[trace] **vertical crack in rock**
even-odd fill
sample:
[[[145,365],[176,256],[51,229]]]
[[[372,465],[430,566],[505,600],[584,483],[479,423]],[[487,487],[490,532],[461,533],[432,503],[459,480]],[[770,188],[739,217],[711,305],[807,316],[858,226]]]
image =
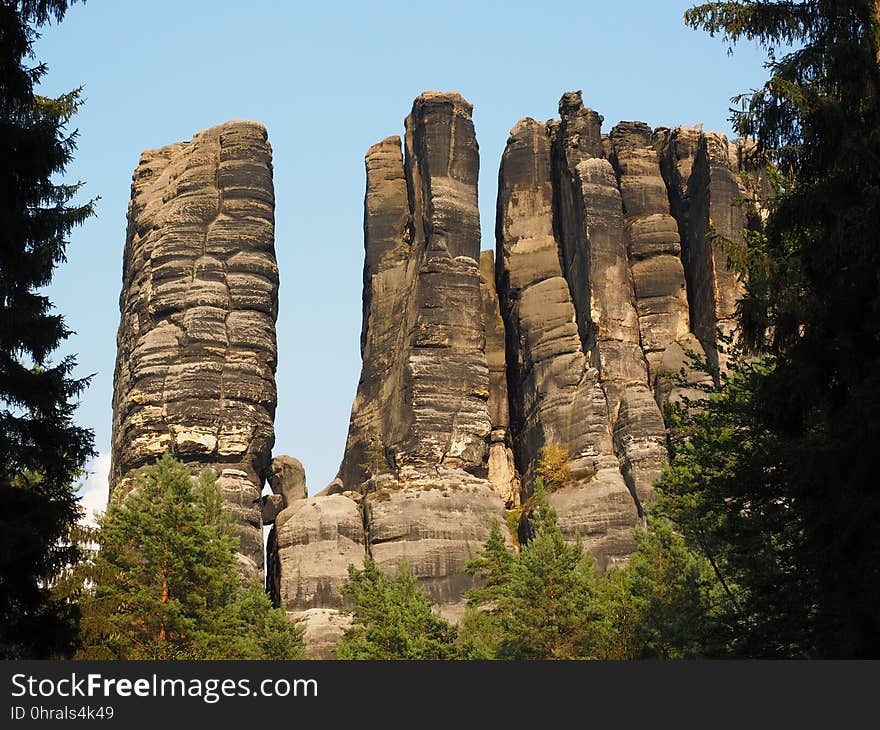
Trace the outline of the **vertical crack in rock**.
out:
[[[264,521],[275,525],[269,536],[268,549],[267,587],[275,605],[283,607],[291,620],[302,624],[309,656],[316,658],[332,658],[332,651],[342,634],[351,623],[351,616],[344,610],[349,607],[339,591],[346,578],[349,565],[362,566],[367,545],[363,502],[360,494],[350,492],[326,494],[329,490],[309,499],[303,466],[298,460],[287,456],[273,458],[270,482],[277,507],[268,510],[269,502],[264,507]]]
[[[271,151],[263,125],[237,120],[200,132],[191,140],[143,153],[133,178],[124,256],[117,357],[114,381],[111,496],[117,498],[131,489],[136,471],[169,450],[197,471],[208,466],[215,471],[241,542],[240,567],[246,575],[258,575],[263,565],[263,551],[260,491],[269,469],[274,432],[278,270],[274,250],[274,198]]]
[[[677,221],[681,238],[682,256],[687,283],[692,330],[702,344],[711,367],[724,367],[725,358],[717,340],[717,330],[725,337],[734,336],[736,305],[745,292],[743,285],[730,265],[722,245],[713,233],[738,246],[742,241],[742,233],[748,222],[743,204],[746,191],[741,187],[739,147],[728,142],[723,134],[703,131],[701,126],[682,126],[671,130],[658,130],[658,144],[661,149],[661,164],[672,212]]]
[[[602,117],[583,107],[580,91],[564,94],[559,106],[561,121],[552,128],[553,183],[557,186],[555,218],[565,275],[571,292],[584,350],[598,370],[601,387],[605,393],[616,452],[620,458],[622,471],[640,514],[667,459],[665,425],[649,384],[648,366],[644,355],[628,248],[621,193],[611,163],[603,157],[605,144],[600,133]]]
[[[499,299],[496,289],[496,278],[493,251],[487,250],[480,253],[480,284],[482,304],[482,316],[486,337],[486,356],[489,369],[489,414],[492,428],[488,456],[488,479],[510,510],[521,504],[520,480],[517,476],[514,455],[510,442],[509,405],[507,383],[505,327],[501,316]]]
[[[417,262],[416,280],[408,309],[415,311],[414,329],[408,333],[405,372],[409,414],[407,433],[392,445],[396,466],[405,472],[408,466],[415,471],[436,465],[485,474],[486,440],[491,429],[488,414],[488,370],[481,310],[479,265],[480,231],[477,203],[478,150],[471,117],[471,105],[456,94],[425,93],[417,99],[406,123],[406,161],[415,233],[413,252]]]
[[[554,232],[554,199],[560,199],[551,175],[551,144],[546,125],[526,118],[513,127],[503,155],[499,177],[496,235],[498,293],[506,329],[508,380],[514,453],[527,484],[531,486],[542,446],[553,443],[566,448],[572,457],[572,482],[549,495],[558,512],[561,530],[570,538],[580,535],[603,567],[623,561],[633,548],[632,528],[637,522],[637,509],[621,475],[613,445],[607,402],[599,381],[599,371],[591,365],[580,336],[572,293],[560,262],[560,247]],[[573,204],[565,210],[573,215]]]
[[[625,217],[625,229],[642,345],[648,364],[650,383],[654,389],[658,403],[674,402],[684,396],[697,397],[700,392],[678,385],[675,377],[684,368],[689,371],[688,352],[704,355],[701,342],[691,333],[686,281],[681,256],[681,248],[678,224],[671,215],[667,189],[661,173],[657,136],[644,122],[621,122],[610,133],[610,160],[615,170],[622,198]],[[689,382],[706,382],[705,373],[690,371]]]

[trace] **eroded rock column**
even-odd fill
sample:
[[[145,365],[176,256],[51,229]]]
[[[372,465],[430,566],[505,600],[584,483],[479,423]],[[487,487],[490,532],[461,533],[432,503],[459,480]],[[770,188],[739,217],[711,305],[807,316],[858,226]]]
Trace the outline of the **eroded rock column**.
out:
[[[512,129],[503,157],[500,172],[497,223],[498,291],[506,327],[513,441],[518,465],[530,487],[544,445],[561,445],[572,457],[572,481],[549,495],[559,514],[560,528],[571,538],[579,534],[603,566],[623,561],[633,547],[631,530],[637,521],[637,509],[621,475],[613,445],[607,400],[598,375],[582,345],[572,293],[560,263],[560,247],[554,232],[554,199],[559,200],[551,176],[551,148],[548,128],[533,119],[524,119]]]
[[[592,364],[598,369],[601,385],[606,395],[615,450],[620,458],[624,476],[641,513],[667,458],[665,425],[649,384],[648,369],[642,346],[632,273],[630,267],[621,195],[611,163],[606,159],[600,133],[601,117],[583,106],[580,91],[564,94],[559,105],[561,120],[553,129],[553,165],[554,183],[557,187],[557,227],[564,270],[572,295],[584,350],[590,354]]]
[[[660,142],[649,126],[641,122],[621,122],[610,133],[611,160],[616,173],[624,207],[626,237],[640,330],[641,346],[648,363],[649,379],[659,403],[673,401],[683,395],[697,395],[677,382],[676,375],[689,364],[688,352],[704,355],[700,341],[691,333],[686,281],[681,256],[681,248],[678,224],[670,214],[669,197],[661,172],[658,149]],[[705,380],[699,373],[691,373],[689,379],[701,382]]]
[[[462,572],[463,564],[481,550],[494,518],[505,526],[504,499],[514,500],[514,474],[503,475],[501,459],[490,467],[490,449],[495,434],[503,456],[508,456],[504,398],[499,390],[490,400],[490,366],[487,357],[487,318],[491,319],[492,299],[480,271],[480,228],[477,202],[478,152],[469,103],[459,95],[427,92],[416,99],[406,123],[405,141],[391,136],[369,149],[366,160],[364,303],[361,348],[363,365],[338,478],[321,494],[279,516],[278,547],[282,587],[288,582],[285,573],[319,565],[309,585],[327,585],[335,592],[347,576],[344,562],[358,564],[366,555],[391,576],[403,559],[444,614],[455,620],[464,610],[463,594],[474,582]],[[334,562],[309,557],[322,551],[325,540],[332,554],[343,540],[320,516],[329,514],[345,528],[345,555]],[[309,587],[303,591],[322,607],[340,606],[340,599]],[[312,610],[290,589],[282,601],[289,609]],[[504,368],[503,351],[492,355],[493,378],[497,384]],[[294,531],[309,531],[315,525],[307,540],[294,537]],[[359,523],[364,538],[361,548],[355,538]]]
[[[260,492],[269,470],[274,434],[278,270],[274,250],[274,199],[271,150],[262,124],[237,120],[200,132],[191,140],[143,153],[134,174],[124,257],[117,358],[114,379],[111,497],[116,498],[130,490],[136,471],[168,451],[192,466],[195,472],[209,466],[216,472],[241,542],[241,566],[244,573],[258,575],[263,563]]]
[[[734,246],[742,244],[742,232],[747,223],[743,191],[740,186],[738,153],[736,145],[731,145],[723,134],[703,131],[701,126],[683,126],[670,130],[659,130],[662,170],[669,192],[672,213],[678,222],[682,246],[682,258],[687,281],[692,330],[704,347],[710,364],[716,367],[725,365],[723,352],[719,358],[718,330],[725,338],[734,336],[737,303],[744,293],[744,286],[730,265],[722,244],[724,238]]]

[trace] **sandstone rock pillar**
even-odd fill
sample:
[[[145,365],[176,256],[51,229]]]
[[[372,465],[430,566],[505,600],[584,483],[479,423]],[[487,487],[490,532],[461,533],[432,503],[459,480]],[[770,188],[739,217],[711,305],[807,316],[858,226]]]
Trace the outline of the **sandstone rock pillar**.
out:
[[[557,227],[565,272],[575,306],[584,351],[590,353],[592,364],[598,369],[601,385],[606,395],[616,454],[620,457],[624,476],[641,513],[667,458],[665,428],[661,413],[650,388],[647,364],[642,348],[632,273],[630,267],[621,195],[611,163],[607,160],[599,131],[602,117],[583,107],[580,91],[564,94],[559,107],[562,120],[554,128],[553,150],[554,182],[558,188]]]
[[[553,444],[563,447],[572,457],[572,481],[552,493],[550,497],[559,514],[560,526],[569,538],[579,534],[603,566],[623,561],[632,548],[632,528],[637,522],[637,508],[622,478],[612,442],[607,401],[599,382],[599,375],[582,346],[572,294],[560,261],[561,250],[554,231],[554,200],[560,199],[551,176],[551,146],[546,125],[526,118],[513,127],[501,162],[497,216],[498,291],[506,327],[513,441],[518,465],[530,487],[543,446]]]
[[[260,492],[269,471],[274,430],[278,270],[274,252],[274,199],[271,151],[263,125],[237,120],[200,132],[191,140],[143,153],[134,174],[124,257],[117,358],[114,378],[111,498],[118,498],[131,488],[136,471],[169,450],[197,471],[210,466],[216,473],[241,541],[241,567],[244,573],[258,575],[263,563]]]

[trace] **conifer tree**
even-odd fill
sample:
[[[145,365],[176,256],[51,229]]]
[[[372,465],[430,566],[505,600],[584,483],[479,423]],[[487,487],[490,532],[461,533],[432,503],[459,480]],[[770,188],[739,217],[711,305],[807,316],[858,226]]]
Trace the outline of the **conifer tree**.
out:
[[[339,659],[352,660],[389,660],[400,659],[433,660],[457,658],[456,629],[435,612],[431,601],[419,587],[406,562],[401,560],[395,579],[388,579],[369,557],[361,570],[349,565],[349,578],[341,592],[352,604],[353,623],[337,644],[336,654]]]
[[[84,644],[79,655],[84,658],[218,659],[299,658],[303,650],[301,631],[287,620],[282,611],[273,608],[261,585],[243,586],[236,565],[237,538],[233,537],[231,521],[222,506],[222,494],[211,471],[206,469],[194,485],[189,468],[166,453],[154,466],[144,470],[123,502],[113,504],[99,521],[98,551],[82,575],[85,586],[82,598]]]
[[[751,237],[743,271],[748,293],[739,310],[745,346],[768,355],[761,372],[744,370],[730,397],[720,393],[709,414],[716,424],[700,418],[693,424],[698,435],[663,483],[668,496],[676,498],[680,526],[693,546],[708,546],[733,595],[739,586],[740,649],[749,655],[840,657],[880,657],[880,542],[876,538],[880,504],[875,453],[880,437],[880,251],[877,241],[880,217],[880,34],[876,0],[753,1],[704,3],[686,13],[686,22],[730,41],[753,40],[768,50],[770,78],[762,88],[745,96],[733,119],[738,134],[757,139],[758,148],[772,163],[776,188],[763,235]],[[725,475],[712,469],[722,461],[732,465]]]
[[[73,415],[77,399],[89,381],[72,377],[76,362],[72,355],[53,362],[52,355],[71,333],[41,289],[51,282],[55,268],[64,261],[68,234],[93,214],[93,203],[73,204],[81,185],[54,182],[70,163],[77,134],[66,129],[81,103],[79,88],[52,100],[36,95],[35,88],[48,69],[42,64],[29,65],[38,29],[53,19],[60,22],[70,4],[65,0],[21,0],[0,2],[0,658],[43,658],[70,653],[77,633],[77,608],[67,600],[54,600],[50,585],[56,576],[79,559],[76,544],[67,538],[79,515],[75,485],[88,458],[94,455],[92,431],[75,425]]]
[[[480,585],[466,592],[467,607],[458,625],[458,641],[462,657],[466,659],[495,659],[498,653],[502,637],[501,620],[498,603],[504,594],[517,556],[508,549],[497,520],[493,520],[489,535],[480,554],[465,564],[464,571],[480,581]]]
[[[718,638],[726,634],[718,625],[714,607],[720,599],[718,585],[705,558],[687,548],[684,540],[666,520],[651,518],[646,529],[638,528],[636,534],[636,549],[624,568],[611,569],[600,583],[602,627],[598,657],[610,659],[671,659],[694,658],[724,653],[724,647],[717,645]]]
[[[558,526],[556,513],[550,505],[541,483],[537,479],[535,490],[535,508],[531,515],[533,535],[511,567],[508,579],[497,601],[502,635],[498,653],[503,659],[567,659],[588,658],[592,655],[596,621],[599,617],[597,603],[598,575],[593,556],[584,550],[579,540],[574,546],[566,543]]]

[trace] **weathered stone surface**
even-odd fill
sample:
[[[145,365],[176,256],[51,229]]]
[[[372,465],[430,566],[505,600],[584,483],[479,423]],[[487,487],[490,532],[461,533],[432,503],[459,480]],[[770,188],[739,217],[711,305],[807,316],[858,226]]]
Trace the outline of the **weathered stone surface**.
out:
[[[260,491],[246,472],[236,469],[223,469],[216,481],[222,493],[224,501],[224,509],[231,514],[234,528],[234,533],[240,542],[238,558],[241,571],[247,577],[258,575],[262,565],[263,541],[262,527],[263,526]],[[259,562],[254,558],[259,555]]]
[[[641,343],[649,365],[650,375],[654,376],[665,351],[671,344],[690,333],[686,283],[680,256],[681,250],[678,228],[669,211],[669,203],[652,131],[646,124],[639,122],[622,122],[613,129],[610,136],[612,151],[611,161],[616,173],[626,218],[625,231],[639,321]]]
[[[272,458],[271,463],[271,473],[268,478],[269,483],[274,493],[282,497],[284,507],[289,506],[297,500],[308,498],[308,494],[305,471],[302,464],[299,460],[289,456],[283,455]]]
[[[483,479],[463,476],[459,470],[439,471],[434,478],[409,478],[400,487],[390,484],[379,488],[365,497],[370,553],[379,568],[390,576],[395,575],[400,560],[405,560],[425,591],[448,620],[458,621],[464,610],[463,592],[475,586],[474,579],[462,571],[464,564],[479,553],[488,536],[492,521],[496,519],[503,528],[505,524],[504,506],[495,490]]]
[[[327,660],[336,658],[334,651],[336,645],[344,633],[352,625],[352,615],[338,609],[320,608],[313,608],[305,611],[293,612],[288,612],[288,620],[301,624],[304,630],[303,636],[306,646],[306,653],[309,658]]]
[[[400,438],[406,409],[404,401],[404,353],[409,322],[405,321],[407,298],[415,276],[410,258],[413,234],[400,138],[391,136],[370,148],[366,156],[367,189],[365,199],[364,229],[365,249],[362,332],[361,337],[362,372],[351,414],[349,432],[339,478],[344,485],[358,487],[369,476],[363,466],[368,461],[366,453],[374,441],[386,451],[392,441]]]
[[[339,475],[347,489],[357,489],[369,477],[367,452],[380,448],[389,469],[446,467],[486,473],[487,437],[491,429],[488,408],[489,372],[485,354],[478,265],[480,234],[476,187],[479,163],[470,105],[457,94],[428,93],[417,98],[406,124],[406,159],[403,163],[398,138],[388,138],[368,151],[365,225],[364,322],[362,332],[362,374],[352,412],[348,439]]]
[[[313,608],[342,608],[344,604],[339,588],[346,581],[348,565],[362,566],[365,553],[364,523],[360,505],[354,500],[341,494],[297,500],[280,513],[275,522],[273,547],[276,553],[280,571],[276,578],[276,585],[269,590],[287,611],[302,611]]]
[[[575,483],[565,489],[566,498],[556,497],[561,528],[572,538],[578,533],[590,536],[590,546],[604,564],[621,560],[630,548],[618,552],[623,543],[615,531],[632,529],[637,520],[637,509],[620,473],[614,452],[607,400],[599,382],[599,374],[582,347],[571,292],[561,266],[559,244],[554,233],[554,201],[560,201],[551,176],[551,147],[547,128],[536,120],[524,119],[512,129],[500,168],[497,222],[498,290],[507,333],[508,365],[513,442],[518,466],[530,486],[543,445],[558,444],[570,452]]]
[[[170,450],[197,470],[210,466],[218,473],[242,543],[243,564],[254,574],[262,565],[261,510],[260,489],[267,475],[274,432],[276,347],[274,325],[277,312],[278,273],[274,252],[274,203],[271,152],[264,126],[254,122],[234,121],[200,132],[191,140],[144,153],[134,174],[124,257],[117,358],[114,382],[111,494],[116,497],[129,491],[135,471]]]
[[[640,331],[641,345],[647,360],[649,381],[658,404],[678,401],[685,396],[693,398],[699,395],[698,391],[680,384],[679,374],[684,370],[690,383],[706,382],[707,375],[691,369],[687,351],[705,358],[704,349],[691,332],[686,280],[681,259],[680,235],[677,223],[670,213],[669,198],[661,171],[657,137],[647,125],[641,122],[620,122],[610,134],[611,160],[617,176],[624,208],[627,243]],[[657,476],[652,456],[643,450],[641,462],[650,464],[648,478]],[[633,466],[637,470],[638,458]]]
[[[271,495],[264,495],[261,497],[262,511],[262,521],[264,526],[274,524],[276,517],[284,509],[284,502],[282,494],[273,494]]]
[[[598,471],[589,481],[565,486],[549,494],[549,501],[559,515],[558,523],[563,534],[570,541],[580,536],[586,549],[592,552],[601,570],[625,563],[635,546],[633,528],[637,523],[638,517],[632,496],[623,484],[616,459],[602,459],[598,465]]]
[[[407,121],[403,156],[399,138],[389,138],[371,148],[366,157],[364,308],[361,344],[363,365],[337,487],[366,494],[363,504],[368,550],[381,569],[393,575],[400,559],[406,558],[426,589],[448,615],[457,616],[463,609],[462,593],[473,581],[460,572],[464,562],[477,552],[488,534],[493,516],[504,526],[504,501],[515,505],[519,492],[505,433],[508,428],[503,334],[491,270],[480,270],[480,229],[477,202],[478,151],[469,104],[460,95],[429,92],[417,97]]]
[[[621,194],[611,163],[598,155],[604,155],[604,146],[584,145],[583,120],[599,116],[583,109],[579,91],[564,95],[560,105],[561,121],[553,129],[553,181],[558,190],[556,218],[564,271],[572,295],[582,346],[599,372],[600,384],[606,396],[615,449],[621,460],[623,474],[641,513],[667,458],[665,429],[661,413],[650,390],[647,363],[643,351]]]
[[[479,283],[480,222],[477,204],[478,150],[471,116],[472,106],[457,94],[425,93],[416,100],[406,123],[406,169],[412,195],[410,202],[414,231],[413,252],[422,260],[414,288],[415,323],[407,356],[406,383],[412,393],[408,429],[395,454],[395,466],[441,466],[485,473],[486,439],[492,427],[488,415],[488,378]]]
[[[509,445],[509,406],[507,390],[506,347],[504,323],[501,316],[495,280],[494,251],[488,250],[480,253],[480,286],[482,305],[482,317],[485,333],[485,351],[489,372],[489,392],[488,407],[492,431],[490,437],[488,464],[488,479],[510,509],[520,505],[520,481],[516,473],[513,452]]]

